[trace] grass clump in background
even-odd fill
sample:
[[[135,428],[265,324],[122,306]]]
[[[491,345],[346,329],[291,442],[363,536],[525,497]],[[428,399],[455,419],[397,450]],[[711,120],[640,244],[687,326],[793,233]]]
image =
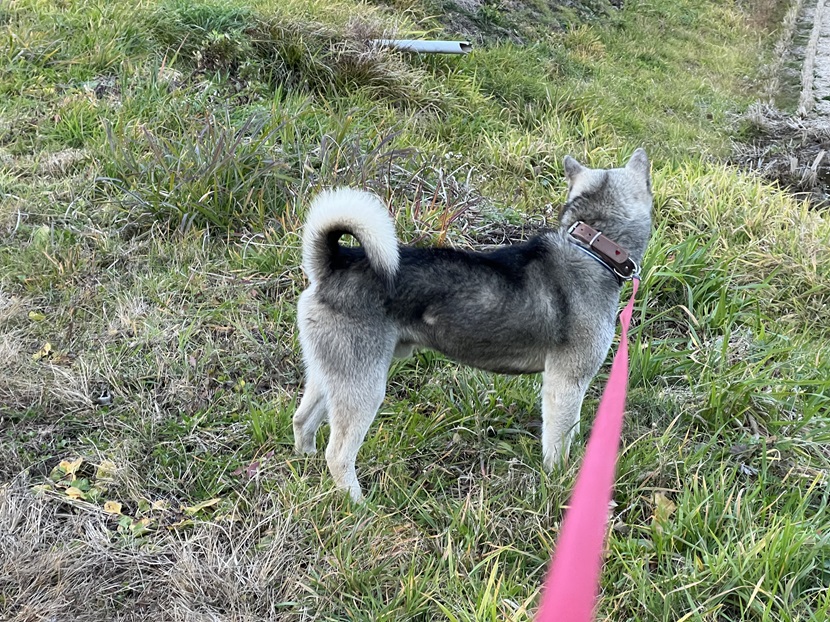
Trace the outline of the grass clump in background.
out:
[[[175,141],[154,135],[145,129],[140,137],[129,142],[123,137],[116,139],[110,130],[108,137],[112,155],[101,182],[110,183],[121,191],[129,225],[140,227],[143,221],[167,221],[183,230],[195,223],[201,226],[210,225],[226,230],[233,225],[245,224],[252,217],[259,226],[278,215],[275,210],[286,201],[285,184],[293,180],[288,173],[288,164],[281,156],[278,138],[285,126],[267,117],[248,117],[236,130],[228,118],[205,117],[203,126],[196,128],[196,134]]]
[[[280,85],[290,90],[323,93],[365,91],[403,105],[424,104],[430,97],[422,88],[423,74],[405,63],[398,57],[369,44],[370,40],[384,38],[384,33],[395,28],[395,23],[368,8],[361,12],[353,12],[348,5],[333,6],[326,22],[320,21],[313,7],[300,2],[279,3],[257,13],[247,6],[224,2],[195,4],[176,1],[159,4],[149,19],[154,37],[177,56],[187,60],[200,73],[222,72],[235,81],[259,80],[273,87]]]
[[[431,3],[212,2],[54,3],[31,0],[9,3],[0,14],[0,419],[0,618],[110,620],[142,616],[175,620],[380,619],[529,620],[582,450],[578,442],[571,466],[551,475],[541,473],[539,378],[493,376],[457,366],[428,351],[392,366],[387,399],[358,459],[370,501],[358,509],[332,490],[323,460],[292,455],[290,422],[303,378],[294,330],[296,297],[303,286],[298,237],[309,194],[335,183],[371,188],[389,202],[405,241],[479,247],[523,238],[554,221],[565,192],[560,161],[569,152],[592,166],[615,166],[643,144],[653,159],[656,225],[637,308],[628,417],[618,475],[599,615],[616,620],[824,620],[828,612],[828,360],[826,311],[830,277],[827,213],[729,165],[732,118],[753,104],[757,74],[786,5],[725,5],[698,0],[583,4],[564,7],[525,2],[512,13],[495,3],[449,8],[439,25]],[[471,56],[420,58],[371,48],[365,40],[393,35],[449,37],[442,26],[480,42]],[[599,377],[585,402],[586,430],[603,381]]]

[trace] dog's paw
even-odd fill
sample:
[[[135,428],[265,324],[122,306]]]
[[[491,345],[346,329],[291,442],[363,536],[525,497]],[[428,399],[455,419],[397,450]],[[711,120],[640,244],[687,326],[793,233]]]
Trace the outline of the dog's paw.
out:
[[[298,439],[295,443],[294,451],[299,455],[313,455],[317,453],[316,446],[314,442],[302,442]]]
[[[365,499],[361,490],[359,486],[355,487],[350,487],[348,490],[350,498],[351,498],[352,502],[359,504],[364,504]]]
[[[543,465],[546,472],[552,472],[558,469],[566,467],[568,463],[568,448],[557,447],[545,452],[543,459]]]

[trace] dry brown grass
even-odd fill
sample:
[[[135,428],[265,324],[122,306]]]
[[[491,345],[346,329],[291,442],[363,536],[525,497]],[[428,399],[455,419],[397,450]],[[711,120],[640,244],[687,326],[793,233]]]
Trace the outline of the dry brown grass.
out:
[[[766,178],[777,181],[797,195],[809,199],[818,207],[826,205],[830,184],[830,123],[821,118],[806,118],[802,116],[789,114],[768,105],[755,104],[741,117],[753,139],[749,142],[736,144],[734,160],[745,168],[757,171]]]
[[[151,536],[137,540],[114,530],[115,519],[96,506],[32,493],[27,477],[21,476],[0,487],[0,615],[7,622],[148,620],[192,622],[212,620],[249,621],[310,618],[297,612],[287,615],[299,591],[303,567],[317,557],[316,551],[305,542],[297,525],[298,507],[288,507],[279,492],[256,494],[256,504],[214,522],[196,522],[188,529],[155,531]]]

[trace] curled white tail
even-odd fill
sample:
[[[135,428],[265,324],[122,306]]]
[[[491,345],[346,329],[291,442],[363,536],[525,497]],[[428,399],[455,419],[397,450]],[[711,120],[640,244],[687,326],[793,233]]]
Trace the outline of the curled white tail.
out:
[[[375,194],[348,188],[339,188],[321,192],[311,203],[303,232],[303,266],[311,283],[326,277],[331,271],[332,255],[337,251],[337,239],[347,233],[355,237],[363,247],[370,266],[385,283],[393,283],[399,264],[399,249],[393,221],[381,200]]]

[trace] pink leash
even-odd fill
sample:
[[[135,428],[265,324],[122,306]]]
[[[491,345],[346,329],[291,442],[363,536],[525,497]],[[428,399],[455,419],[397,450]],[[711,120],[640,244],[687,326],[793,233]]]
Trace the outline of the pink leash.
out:
[[[536,622],[588,622],[592,620],[597,598],[604,543],[624,413],[628,376],[628,329],[633,310],[634,297],[640,281],[634,278],[631,298],[620,315],[621,335],[619,348],[613,360],[608,380],[600,402],[580,472],[562,526],[537,615]]]

